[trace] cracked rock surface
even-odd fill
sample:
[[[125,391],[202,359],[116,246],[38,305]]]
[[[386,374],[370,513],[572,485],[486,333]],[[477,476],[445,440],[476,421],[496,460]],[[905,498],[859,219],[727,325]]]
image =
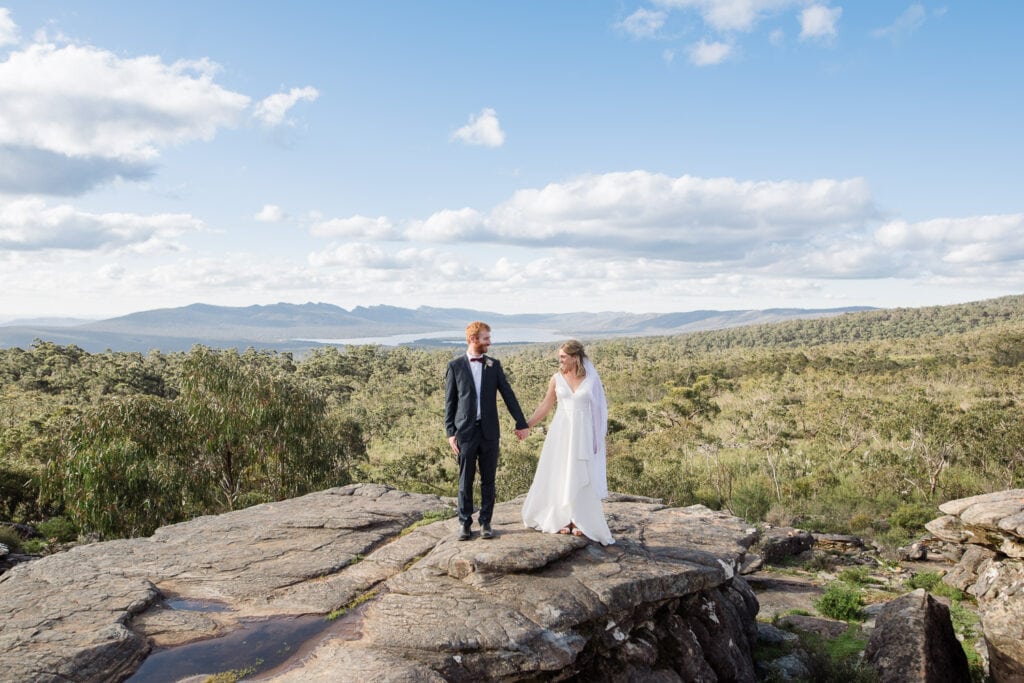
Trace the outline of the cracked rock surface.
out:
[[[576,536],[544,534],[522,527],[519,499],[498,505],[492,523],[498,537],[459,542],[455,518],[410,529],[427,514],[447,507],[435,496],[406,493],[378,485],[353,485],[161,528],[152,537],[91,544],[18,566],[0,577],[0,646],[6,666],[0,678],[15,681],[116,681],[130,677],[154,647],[166,647],[228,633],[243,620],[280,615],[325,614],[360,601],[357,637],[327,635],[301,648],[292,659],[255,677],[275,681],[342,680],[419,681],[534,680],[756,680],[750,651],[757,638],[757,600],[738,571],[758,533],[741,519],[700,506],[669,508],[654,500],[613,494],[604,505],[617,544],[605,547]],[[174,599],[218,605],[218,611],[183,611],[166,608]]]
[[[975,596],[988,651],[991,677],[997,682],[1024,680],[1024,489],[1012,489],[950,501],[938,507],[946,515],[930,522],[925,527],[942,540],[965,546],[957,564],[944,580],[948,583]]]

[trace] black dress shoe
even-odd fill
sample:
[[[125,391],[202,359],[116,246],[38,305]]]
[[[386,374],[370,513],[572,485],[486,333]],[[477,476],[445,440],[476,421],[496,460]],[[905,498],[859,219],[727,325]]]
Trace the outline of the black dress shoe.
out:
[[[472,536],[471,531],[471,527],[468,525],[463,526],[460,532],[458,540],[463,541],[470,540],[471,536]]]
[[[491,524],[483,524],[482,529],[481,538],[486,539],[490,539],[494,537],[494,534],[490,525]]]

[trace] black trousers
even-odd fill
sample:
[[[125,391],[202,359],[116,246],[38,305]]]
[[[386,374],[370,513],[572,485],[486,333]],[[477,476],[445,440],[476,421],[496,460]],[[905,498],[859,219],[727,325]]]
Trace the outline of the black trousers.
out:
[[[499,442],[497,438],[490,440],[484,438],[478,423],[467,435],[465,441],[459,440],[458,444],[460,451],[458,458],[459,468],[458,516],[463,526],[471,525],[474,508],[473,497],[474,482],[478,469],[480,474],[481,506],[477,521],[482,525],[491,523],[495,501],[495,479],[498,462]]]

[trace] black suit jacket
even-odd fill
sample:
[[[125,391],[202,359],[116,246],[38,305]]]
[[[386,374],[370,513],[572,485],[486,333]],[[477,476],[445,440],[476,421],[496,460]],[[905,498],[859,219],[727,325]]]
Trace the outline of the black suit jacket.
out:
[[[445,423],[447,435],[463,438],[476,421],[476,390],[468,357],[464,354],[449,363],[446,375],[446,406]],[[500,433],[496,397],[499,392],[506,406],[516,423],[516,429],[527,429],[527,423],[513,391],[498,360],[484,355],[481,382],[480,411],[482,433],[485,439],[498,439]]]

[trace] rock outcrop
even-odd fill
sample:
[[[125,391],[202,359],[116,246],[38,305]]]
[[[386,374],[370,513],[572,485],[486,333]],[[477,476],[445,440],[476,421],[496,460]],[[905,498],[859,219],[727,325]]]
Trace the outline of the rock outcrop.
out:
[[[878,672],[879,683],[901,683],[905,681],[919,681],[923,683],[960,683],[971,680],[967,658],[955,634],[950,618],[949,608],[921,588],[885,604],[878,617],[865,651],[865,661]]]
[[[980,618],[989,656],[990,673],[994,681],[1024,681],[1024,489],[1015,489],[951,501],[939,506],[945,516],[927,523],[926,527],[941,540],[966,546],[955,568],[945,576],[945,581],[976,596]]]
[[[425,515],[447,507],[442,499],[371,485],[354,485],[162,528],[151,537],[90,544],[15,567],[0,578],[0,651],[4,652],[4,681],[114,681],[128,678],[156,654],[173,657],[174,647],[200,639],[216,639],[262,619],[335,612],[362,603],[340,619],[342,630],[332,627],[305,645],[290,644],[296,656],[257,671],[259,680],[290,681],[327,680],[431,681],[508,680],[757,680],[750,650],[757,639],[757,600],[738,571],[758,532],[737,518],[699,506],[672,509],[652,500],[613,495],[604,506],[617,543],[606,548],[578,537],[543,534],[521,527],[519,500],[498,505],[493,522],[498,538],[458,542],[456,519],[418,525]],[[215,610],[173,608],[185,604],[218,606]]]
[[[811,549],[815,543],[815,538],[813,534],[807,531],[790,527],[770,527],[763,532],[755,550],[765,562],[775,564],[788,558],[796,556]]]

